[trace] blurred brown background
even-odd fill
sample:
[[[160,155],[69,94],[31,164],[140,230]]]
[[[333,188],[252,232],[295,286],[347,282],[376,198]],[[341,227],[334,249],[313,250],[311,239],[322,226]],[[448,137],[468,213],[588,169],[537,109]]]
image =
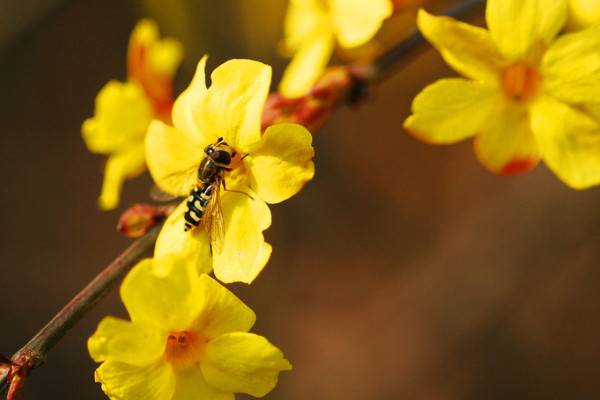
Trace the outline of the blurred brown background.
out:
[[[281,374],[279,386],[265,398],[286,400],[501,399],[600,399],[600,188],[576,192],[559,182],[543,165],[526,174],[510,178],[494,176],[477,163],[469,142],[443,148],[421,144],[402,132],[401,123],[408,114],[411,100],[426,84],[452,73],[432,50],[376,88],[365,104],[340,109],[314,139],[316,176],[297,197],[272,207],[273,225],[265,234],[275,251],[265,270],[251,286],[229,285],[257,313],[255,330],[281,347],[295,370]],[[276,81],[286,63],[276,53],[286,1],[213,1],[129,2],[102,0],[58,1],[50,2],[4,2],[0,9],[0,130],[1,234],[0,351],[10,355],[26,342],[94,276],[131,242],[113,230],[119,214],[129,203],[146,201],[151,179],[147,174],[125,184],[121,207],[113,212],[98,212],[95,202],[100,190],[102,157],[88,154],[80,136],[80,123],[92,114],[95,95],[110,78],[125,79],[125,58],[128,35],[140,16],[157,18],[162,33],[179,37],[186,45],[186,60],[176,79],[177,93],[187,86],[198,58],[208,52],[210,70],[229,58],[251,58],[272,64]],[[87,354],[86,341],[104,314],[126,316],[115,291],[77,325],[52,351],[45,366],[32,372],[20,399],[105,399],[93,379],[94,364]]]

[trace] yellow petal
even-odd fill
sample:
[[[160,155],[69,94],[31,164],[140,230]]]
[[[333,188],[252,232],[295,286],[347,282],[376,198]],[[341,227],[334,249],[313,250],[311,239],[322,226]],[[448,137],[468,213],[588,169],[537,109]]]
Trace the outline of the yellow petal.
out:
[[[151,324],[141,322],[135,323],[108,316],[104,318],[100,323],[96,331],[88,340],[88,349],[91,356],[97,363],[105,360],[123,362],[133,365],[140,366],[146,365],[156,360],[163,355],[166,344],[166,339],[168,332],[162,330]]]
[[[535,104],[532,110],[532,128],[538,138],[540,148],[545,162],[552,171],[564,182],[572,188],[581,189],[600,184],[600,126],[597,121],[580,111],[563,103],[550,98],[546,98]]]
[[[544,79],[544,87],[546,91],[564,101],[577,103],[600,102],[600,25],[578,32],[561,35],[544,56],[541,68],[541,72]]]
[[[522,106],[509,103],[498,107],[490,118],[486,127],[480,134],[475,137],[474,144],[475,153],[482,164],[492,172],[503,175],[508,175],[523,172],[535,166],[539,160],[539,151],[536,139],[531,130],[527,110]]]
[[[192,288],[197,275],[191,261],[175,257],[163,257],[155,262],[171,264],[161,270],[169,270],[168,274],[159,274],[155,271],[152,259],[146,259],[141,261],[131,270],[122,283],[120,292],[122,300],[133,322],[145,322],[154,324],[166,330],[182,331],[188,328],[191,322],[196,316],[196,306],[199,302],[201,294]]]
[[[179,204],[175,211],[168,217],[156,241],[154,257],[157,262],[157,271],[161,273],[168,273],[163,267],[168,267],[168,264],[162,264],[158,261],[165,257],[177,257],[195,263],[196,269],[198,274],[209,273],[212,271],[212,259],[210,245],[206,234],[202,227],[196,228],[188,232],[184,232],[184,214],[186,210],[186,205],[187,199]]]
[[[589,103],[585,105],[586,106],[582,108],[585,110],[583,111],[588,113],[594,118],[598,121],[600,121],[600,102],[596,103]]]
[[[199,111],[201,115],[202,126],[212,138],[207,144],[215,142],[220,137],[239,151],[246,153],[252,145],[260,140],[261,131],[260,126],[263,105],[269,90],[271,75],[271,66],[250,60],[230,60],[215,69],[211,75],[212,84],[208,90]]]
[[[600,2],[592,0],[569,0],[569,16],[566,27],[569,30],[579,30],[587,28],[599,22],[600,22]]]
[[[255,61],[247,60],[231,60],[216,68],[211,75],[212,86],[206,90],[204,74],[205,57],[200,61],[194,78],[190,86],[176,101],[173,111],[174,124],[187,136],[189,141],[202,148],[208,144],[216,142],[219,137],[223,137],[228,143],[239,151],[247,152],[248,147],[260,139],[260,122],[262,110],[269,88],[271,76],[271,70],[269,66]]]
[[[180,130],[169,126],[155,119],[149,127],[145,145],[148,168],[157,186],[164,191],[173,195],[182,196],[189,195],[191,188],[196,182],[197,168],[204,157],[203,147],[198,147]]]
[[[144,19],[137,24],[130,38],[128,50],[128,79],[140,84],[149,100],[152,102],[156,116],[168,121],[173,103],[172,84],[174,74],[183,56],[183,47],[177,40],[170,38],[160,39],[156,22]]]
[[[380,28],[384,20],[392,15],[393,8],[390,0],[329,0],[330,6],[330,16],[337,39],[341,46],[347,48],[355,47],[364,44],[372,38]]]
[[[277,383],[279,372],[283,370],[290,370],[293,366],[283,357],[283,353],[261,336],[253,334],[236,332],[221,336],[209,342],[205,348],[207,360],[201,367],[204,376],[208,383],[222,390],[246,393],[256,397],[262,397],[272,390]]]
[[[225,192],[222,203],[225,221],[225,233],[223,249],[220,254],[213,254],[213,265],[215,276],[223,282],[227,283],[237,281],[248,283],[252,282],[265,265],[271,253],[271,246],[264,242],[263,231],[269,227],[271,222],[271,215],[268,206],[254,193],[252,200],[245,195]]]
[[[283,76],[278,88],[279,92],[284,96],[290,98],[300,97],[308,93],[311,88],[317,80],[323,73],[333,52],[334,44],[334,38],[331,31],[320,29],[312,32],[301,44],[284,72]]]
[[[486,21],[492,37],[502,54],[513,60],[537,64],[544,51],[565,24],[567,13],[567,0],[488,0],[486,10]]]
[[[132,146],[143,141],[148,125],[152,119],[152,113],[151,106],[140,87],[133,83],[122,83],[114,80],[107,83],[97,95],[95,105],[95,117],[85,120],[82,126],[82,135],[89,150],[94,153],[107,154]]]
[[[439,144],[448,144],[457,142],[472,136],[489,124],[488,119],[494,108],[498,106],[500,96],[497,89],[480,82],[467,81],[461,78],[449,78],[440,80],[428,86],[415,97],[412,106],[413,113],[404,123],[404,128],[417,138],[428,143]]]
[[[155,43],[150,49],[148,56],[148,60],[152,69],[157,73],[173,77],[183,58],[183,45],[176,39],[167,37]]]
[[[201,117],[201,113],[207,90],[205,72],[205,67],[207,56],[204,56],[199,62],[196,69],[195,74],[189,86],[176,100],[173,107],[172,116],[174,126],[184,134],[188,142],[202,149],[208,144],[216,140],[214,132],[210,132]]]
[[[254,192],[267,203],[277,203],[287,199],[297,193],[314,175],[314,164],[312,160],[314,156],[314,150],[312,146],[312,136],[307,129],[297,124],[280,124],[268,127],[259,145],[252,149],[250,155],[244,160],[250,185]]]
[[[126,178],[131,178],[138,175],[145,170],[145,150],[142,141],[136,145],[126,150],[110,155],[106,163],[104,174],[104,179],[101,194],[98,200],[98,204],[101,209],[106,210],[114,209],[118,206],[119,202],[122,185]]]
[[[448,17],[440,17],[434,16],[421,9],[418,13],[417,22],[419,29],[425,37],[440,53],[446,62],[455,70],[465,76],[474,79],[481,79],[496,84],[499,78],[500,71],[509,63],[497,50],[488,31],[484,29],[460,22]]]
[[[287,51],[295,52],[305,40],[309,36],[313,35],[313,32],[325,29],[329,30],[327,17],[323,6],[318,3],[322,0],[290,0],[288,6],[284,19],[284,38]]]
[[[234,395],[232,392],[219,390],[206,382],[203,376],[199,365],[195,365],[188,368],[175,370],[175,375],[176,385],[175,392],[172,397],[167,399],[171,400],[234,400]]]
[[[199,283],[196,289],[203,295],[197,306],[199,312],[194,320],[189,327],[192,331],[201,333],[206,340],[211,340],[223,334],[231,332],[247,332],[254,325],[256,318],[254,312],[232,293],[213,279],[204,274],[199,277]]]
[[[160,39],[159,34],[158,27],[155,21],[148,19],[142,19],[136,25],[130,37],[128,52],[128,57],[143,57],[146,64],[137,66],[146,68],[153,72],[159,72],[173,76],[183,56],[183,49],[181,43],[172,38],[168,38]],[[129,60],[130,63],[135,60]]]
[[[104,362],[95,372],[95,382],[102,382],[102,389],[111,400],[141,399],[148,400],[160,400],[171,399],[175,389],[175,380],[172,368],[161,359],[145,366],[133,366],[125,363],[108,361]]]

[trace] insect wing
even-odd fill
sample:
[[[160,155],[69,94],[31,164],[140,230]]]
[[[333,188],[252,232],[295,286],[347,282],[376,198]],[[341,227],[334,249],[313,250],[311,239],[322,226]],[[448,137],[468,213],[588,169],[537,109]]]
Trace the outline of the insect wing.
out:
[[[156,185],[155,185],[150,188],[149,194],[150,198],[156,201],[161,202],[165,202],[170,201],[178,197],[177,195],[174,195],[166,192],[161,189]]]
[[[206,211],[203,217],[204,228],[208,234],[209,240],[213,249],[216,253],[220,253],[223,247],[224,233],[224,219],[221,205],[220,192],[220,181],[218,181],[212,185],[213,193],[211,199],[206,207]]]
[[[174,187],[178,188],[177,193],[180,193],[194,182],[194,178],[197,173],[197,166],[193,166],[185,170],[173,173],[162,179],[162,182],[170,187]],[[151,189],[149,194],[152,199],[156,201],[163,202],[172,200],[181,196],[177,194],[168,193],[161,189],[158,185],[154,185]]]

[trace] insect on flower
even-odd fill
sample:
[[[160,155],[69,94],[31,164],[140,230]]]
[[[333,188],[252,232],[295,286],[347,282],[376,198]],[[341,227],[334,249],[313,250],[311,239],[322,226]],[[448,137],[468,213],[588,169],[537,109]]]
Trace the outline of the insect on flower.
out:
[[[145,142],[147,165],[156,185],[165,192],[185,198],[165,222],[157,238],[154,255],[158,260],[172,253],[182,258],[206,259],[206,269],[198,272],[207,274],[212,268],[217,278],[224,282],[252,282],[265,265],[271,253],[272,247],[265,242],[263,233],[271,224],[271,214],[268,205],[281,202],[296,194],[314,174],[312,134],[299,124],[278,123],[261,130],[261,117],[271,80],[271,69],[268,65],[250,60],[229,60],[211,72],[211,86],[206,86],[205,66],[207,58],[203,57],[199,62],[190,86],[176,99],[172,112],[173,127],[156,119],[149,126]],[[202,217],[195,212],[200,226],[184,231],[188,199],[196,187],[216,204],[215,191],[221,189],[220,181],[226,182],[221,193],[225,229],[221,249],[218,231],[220,225],[208,220],[215,215],[207,201]],[[206,157],[207,168],[211,179],[202,180],[203,170],[200,164]],[[224,150],[231,156],[221,160],[221,153],[207,154],[211,150]],[[191,171],[190,175],[175,179],[171,177],[179,171]],[[192,204],[200,203],[199,209],[205,206],[194,198]],[[206,227],[212,239],[205,234]],[[218,141],[220,135],[225,139]]]
[[[168,178],[183,181],[183,188],[196,173],[196,182],[189,195],[184,216],[184,231],[189,231],[197,227],[202,223],[204,229],[207,233],[212,247],[217,253],[221,252],[224,234],[224,221],[220,197],[221,183],[227,191],[224,178],[225,171],[231,171],[231,165],[237,154],[221,137],[216,142],[205,147],[204,152],[206,154],[198,166],[186,171],[175,173]],[[151,192],[151,197],[159,201],[167,201],[178,197],[163,191],[155,185]],[[245,192],[229,190],[230,191],[246,195],[253,198]],[[240,160],[247,157],[247,153]]]

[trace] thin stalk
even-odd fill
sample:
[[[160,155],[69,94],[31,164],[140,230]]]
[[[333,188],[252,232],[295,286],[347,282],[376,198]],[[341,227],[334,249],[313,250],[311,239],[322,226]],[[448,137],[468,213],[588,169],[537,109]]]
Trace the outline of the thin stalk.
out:
[[[13,360],[24,354],[31,358],[31,368],[41,365],[49,352],[71,328],[107,294],[118,285],[131,268],[135,265],[152,250],[159,232],[163,224],[160,222],[155,225],[143,236],[138,239],[98,275],[83,289],[58,313],[24,346],[13,356]],[[0,393],[4,392],[9,386],[5,373],[0,379]]]

